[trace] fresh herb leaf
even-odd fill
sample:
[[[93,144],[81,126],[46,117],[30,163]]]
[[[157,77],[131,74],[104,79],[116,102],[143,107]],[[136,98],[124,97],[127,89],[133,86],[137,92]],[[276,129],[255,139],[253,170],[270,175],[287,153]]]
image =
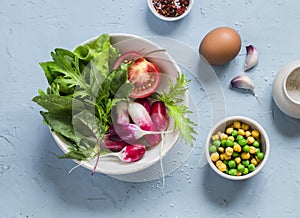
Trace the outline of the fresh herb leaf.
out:
[[[170,82],[170,88],[168,92],[164,91],[161,93],[155,93],[154,98],[161,101],[165,104],[169,111],[169,115],[173,117],[174,121],[175,127],[179,129],[181,137],[183,137],[186,142],[192,145],[192,144],[195,139],[196,138],[192,135],[197,133],[194,129],[197,125],[186,116],[191,113],[187,106],[180,104],[183,100],[182,96],[183,97],[188,88],[188,84],[189,82],[186,78],[184,74],[179,73],[176,79],[176,83],[174,85],[171,79]]]

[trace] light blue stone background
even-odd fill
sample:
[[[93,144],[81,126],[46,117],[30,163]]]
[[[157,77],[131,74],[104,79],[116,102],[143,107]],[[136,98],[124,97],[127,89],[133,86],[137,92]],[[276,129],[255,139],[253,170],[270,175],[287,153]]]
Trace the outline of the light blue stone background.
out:
[[[295,0],[271,0],[267,1],[249,0],[196,0],[191,13],[181,21],[168,23],[158,19],[151,14],[145,0],[92,0],[88,1],[54,0],[1,0],[0,7],[0,139],[0,217],[40,217],[116,217],[243,217],[300,217],[300,121],[286,116],[273,103],[271,94],[272,82],[280,68],[289,62],[300,58],[300,3]],[[38,106],[31,102],[38,89],[47,87],[46,80],[38,63],[50,59],[49,53],[56,47],[73,48],[80,42],[103,33],[128,33],[143,36],[162,36],[178,40],[197,50],[200,42],[207,32],[219,26],[226,26],[234,28],[240,33],[242,40],[242,48],[240,53],[229,65],[214,68],[224,89],[226,104],[226,115],[244,115],[257,120],[264,126],[270,137],[271,151],[268,163],[260,174],[246,181],[236,182],[226,180],[216,175],[208,166],[200,167],[199,162],[201,150],[206,134],[202,133],[200,143],[196,145],[191,154],[181,167],[166,178],[166,187],[162,190],[162,180],[141,183],[125,182],[100,174],[91,176],[89,171],[83,168],[78,168],[71,174],[66,173],[75,165],[71,160],[59,160],[52,154],[61,152],[50,135],[48,127],[43,125]],[[248,73],[254,79],[257,94],[264,100],[259,104],[255,97],[230,90],[228,85],[232,77],[240,73],[245,59],[245,46],[249,44],[256,45],[260,55],[258,65]],[[200,106],[206,107],[207,101]]]

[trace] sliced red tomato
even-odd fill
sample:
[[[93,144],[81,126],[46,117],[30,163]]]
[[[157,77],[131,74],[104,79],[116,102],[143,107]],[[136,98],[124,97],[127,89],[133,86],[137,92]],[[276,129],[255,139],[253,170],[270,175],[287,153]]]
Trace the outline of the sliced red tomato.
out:
[[[130,83],[134,85],[134,89],[130,95],[131,98],[145,98],[151,95],[155,92],[159,85],[161,80],[161,75],[160,70],[157,65],[152,62],[148,61],[145,57],[141,57],[137,59],[130,65],[130,66],[128,70],[128,79]]]

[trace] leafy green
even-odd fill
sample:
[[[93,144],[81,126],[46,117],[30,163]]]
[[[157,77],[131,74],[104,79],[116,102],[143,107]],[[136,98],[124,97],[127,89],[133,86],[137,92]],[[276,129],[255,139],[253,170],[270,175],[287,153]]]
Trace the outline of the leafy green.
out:
[[[186,105],[180,104],[183,100],[182,96],[183,97],[187,90],[189,81],[186,78],[184,74],[178,74],[175,85],[170,79],[170,87],[168,92],[164,91],[161,93],[155,93],[154,98],[161,100],[165,104],[169,111],[169,115],[173,117],[175,126],[174,128],[178,128],[180,132],[181,137],[183,137],[186,142],[192,145],[192,144],[195,139],[196,138],[192,135],[197,133],[194,129],[197,125],[186,116],[191,113],[192,113]]]
[[[68,110],[71,111],[79,111],[85,109],[86,109],[86,105],[83,102],[76,99],[68,98],[64,96],[59,96],[51,94],[47,95],[40,95],[33,98],[32,100],[50,112],[58,113],[64,111]]]
[[[78,46],[73,52],[62,48],[58,48],[51,52],[52,61],[49,61],[40,63],[47,79],[49,85],[46,91],[38,90],[39,95],[31,99],[46,110],[40,112],[43,117],[46,124],[55,132],[59,134],[70,143],[69,152],[58,158],[70,158],[80,160],[85,160],[94,157],[98,152],[105,133],[112,123],[111,112],[114,105],[118,100],[115,95],[119,88],[127,87],[122,92],[122,97],[127,99],[132,87],[128,85],[127,70],[128,66],[121,66],[115,71],[111,71],[112,66],[116,59],[120,54],[118,50],[111,45],[109,34],[103,34],[95,40],[84,45]]]

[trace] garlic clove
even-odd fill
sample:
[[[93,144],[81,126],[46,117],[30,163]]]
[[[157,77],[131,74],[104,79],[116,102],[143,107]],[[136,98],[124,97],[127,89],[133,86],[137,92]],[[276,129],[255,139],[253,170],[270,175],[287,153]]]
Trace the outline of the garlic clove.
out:
[[[235,89],[242,90],[250,92],[258,99],[260,98],[256,95],[256,94],[254,90],[254,83],[252,79],[246,75],[242,74],[238,75],[231,80],[231,87]]]
[[[247,54],[244,67],[244,71],[246,71],[250,69],[256,65],[258,61],[258,52],[254,45],[248,45],[250,46],[246,46]]]

